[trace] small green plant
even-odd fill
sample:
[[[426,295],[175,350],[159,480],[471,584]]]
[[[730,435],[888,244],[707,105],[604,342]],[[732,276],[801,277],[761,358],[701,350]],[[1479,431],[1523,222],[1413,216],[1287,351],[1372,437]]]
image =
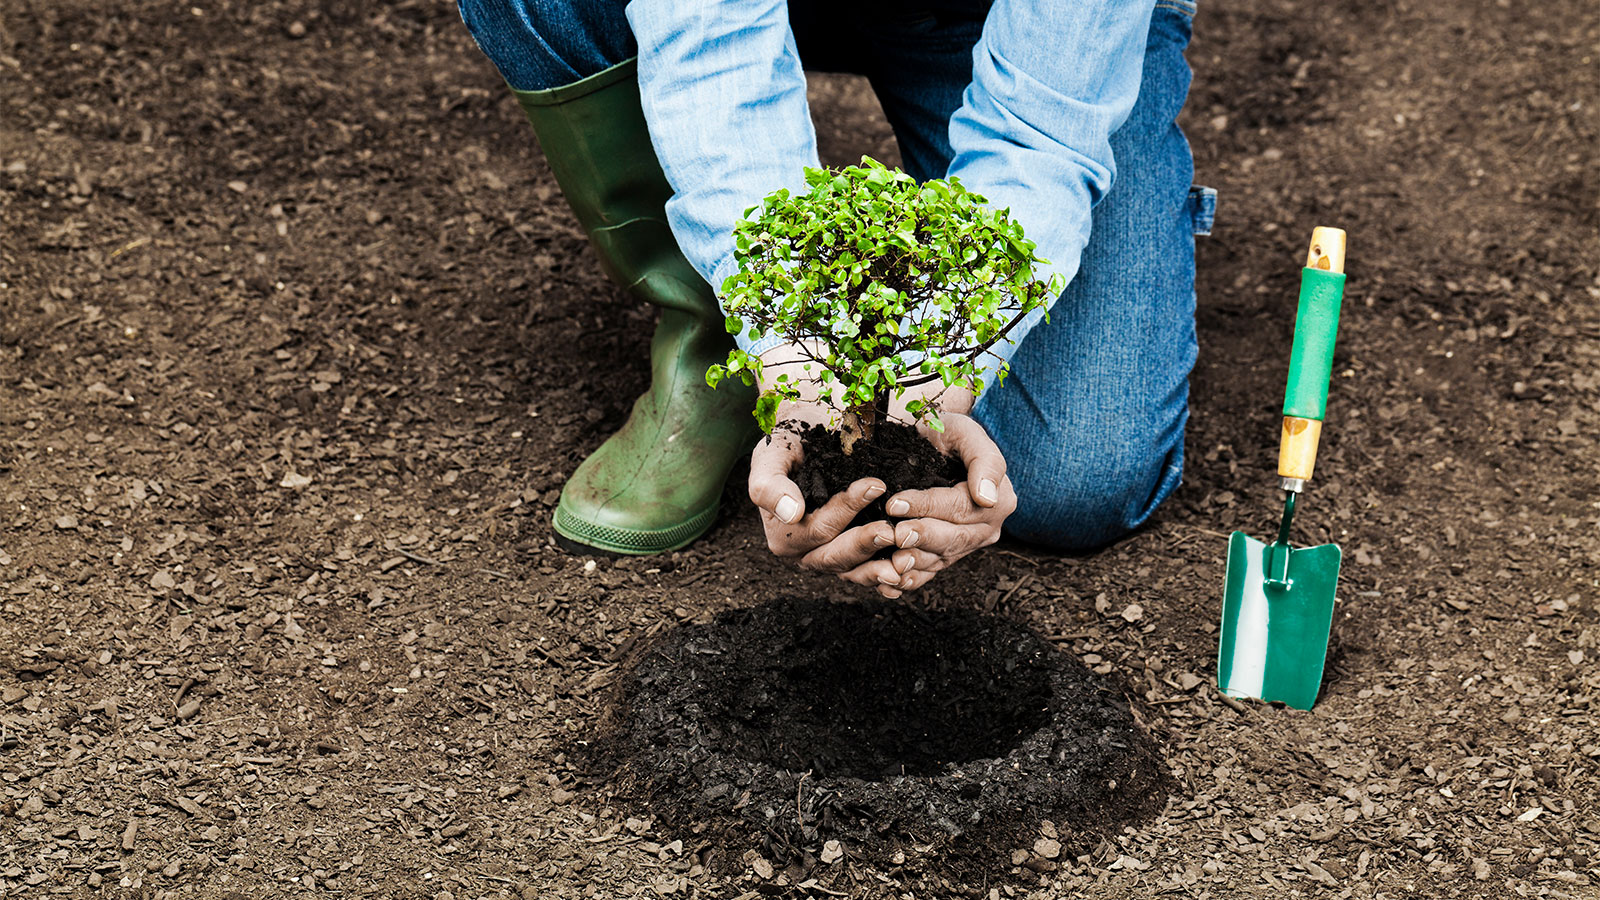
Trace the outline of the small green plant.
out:
[[[905,173],[864,157],[861,165],[838,170],[806,169],[807,193],[798,196],[782,189],[748,211],[735,231],[737,272],[722,285],[728,332],[757,340],[773,334],[802,349],[804,375],[782,372],[759,399],[755,415],[765,431],[771,432],[780,400],[798,398],[800,383],[815,382],[822,401],[843,410],[841,437],[846,454],[859,439],[871,440],[875,426],[908,388],[936,381],[981,392],[978,358],[1059,290],[1059,277],[1048,283],[1035,278],[1035,265],[1045,262],[1006,210],[995,210],[955,179],[919,182]],[[731,374],[757,384],[764,370],[760,359],[735,348],[724,363],[709,368],[706,381],[714,387]],[[942,431],[934,402],[912,401],[906,408],[915,417]]]

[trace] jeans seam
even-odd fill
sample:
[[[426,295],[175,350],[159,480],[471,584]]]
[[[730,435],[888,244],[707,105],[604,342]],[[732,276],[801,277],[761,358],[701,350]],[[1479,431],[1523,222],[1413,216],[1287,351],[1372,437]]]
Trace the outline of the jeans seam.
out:
[[[1188,0],[1158,0],[1155,5],[1155,9],[1164,9],[1181,13],[1192,18],[1197,12],[1197,4]]]

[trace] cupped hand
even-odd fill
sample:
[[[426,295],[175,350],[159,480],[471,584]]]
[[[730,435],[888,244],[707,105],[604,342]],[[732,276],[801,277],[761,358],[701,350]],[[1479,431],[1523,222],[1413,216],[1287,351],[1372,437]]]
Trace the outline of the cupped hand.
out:
[[[942,389],[935,385],[925,390],[909,392],[897,400],[894,418],[910,421],[906,405],[911,398],[938,402],[944,430],[941,434],[922,424],[918,429],[939,451],[958,454],[968,469],[967,480],[951,488],[903,491],[888,499],[887,512],[897,523],[880,520],[851,528],[854,517],[886,491],[885,483],[875,478],[861,478],[815,511],[807,511],[801,491],[789,476],[804,458],[798,432],[806,425],[825,423],[838,412],[819,402],[812,388],[806,388],[799,402],[784,401],[777,413],[778,424],[770,438],[759,442],[751,457],[749,495],[760,511],[769,547],[776,555],[798,559],[802,567],[837,574],[839,578],[876,589],[891,600],[925,585],[938,572],[977,549],[997,542],[1005,519],[1016,509],[1017,499],[1001,451],[978,422],[964,413],[972,408],[973,395],[959,388]],[[794,347],[782,346],[762,355],[768,370],[761,387],[770,388],[770,373],[796,364],[807,355]],[[898,547],[888,559],[873,558],[888,547]]]
[[[845,579],[875,586],[883,596],[893,599],[927,584],[935,574],[975,550],[993,544],[999,539],[1004,521],[1017,507],[1017,495],[1006,473],[1006,461],[997,446],[977,421],[961,413],[945,412],[940,415],[946,430],[941,434],[923,426],[919,429],[941,451],[958,454],[968,469],[967,480],[953,487],[902,491],[887,499],[886,512],[895,519],[893,544],[899,548],[890,558],[895,577],[886,580],[877,569],[841,573]]]
[[[801,490],[788,476],[804,459],[798,428],[824,419],[826,414],[797,404],[784,404],[779,411],[779,424],[770,437],[759,442],[751,455],[749,495],[760,511],[769,548],[778,556],[796,559],[803,568],[837,574],[856,582],[875,586],[898,583],[901,576],[890,559],[872,560],[878,552],[895,545],[895,527],[883,520],[850,527],[857,514],[885,493],[886,486],[879,478],[861,478],[816,510],[807,511]]]

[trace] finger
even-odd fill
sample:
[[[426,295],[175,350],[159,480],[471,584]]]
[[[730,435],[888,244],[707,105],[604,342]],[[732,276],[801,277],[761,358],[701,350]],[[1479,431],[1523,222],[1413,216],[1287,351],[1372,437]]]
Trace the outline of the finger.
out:
[[[884,585],[879,585],[877,590],[880,595],[887,599],[897,599],[902,596],[902,590]]]
[[[839,573],[839,578],[862,586],[875,587],[881,586],[897,587],[902,577],[889,560],[870,560],[849,570]]]
[[[887,486],[878,478],[863,478],[854,482],[843,492],[836,495],[812,514],[806,522],[811,539],[817,544],[829,542],[840,536],[859,513],[885,492]]]
[[[812,570],[837,573],[852,569],[868,561],[881,550],[894,545],[894,529],[886,522],[881,520],[847,530],[836,538],[810,551],[800,561],[801,566]]]
[[[920,548],[918,549],[899,549],[891,557],[891,562],[896,570],[902,574],[913,569],[922,569],[930,571],[937,571],[945,566],[946,562],[939,555]]]
[[[895,527],[895,544],[903,548],[921,550],[950,562],[982,547],[987,546],[998,540],[1000,529],[992,523],[958,524],[931,517],[898,521]],[[923,569],[928,567],[919,564],[914,568]]]
[[[792,524],[800,520],[805,510],[803,497],[797,485],[788,477],[789,473],[803,458],[800,442],[788,431],[780,431],[759,442],[752,453],[748,483],[749,496],[753,503],[785,524]]]
[[[974,503],[980,507],[991,508],[997,505],[1000,499],[1000,487],[1006,475],[1006,460],[998,447],[979,423],[969,417],[963,416],[959,418],[952,417],[947,429],[950,445],[958,452],[967,468],[967,488]]]
[[[962,524],[976,521],[983,511],[974,504],[968,492],[960,487],[902,491],[891,497],[886,505],[886,514],[897,519],[904,519],[926,517]]]
[[[1000,485],[1006,481],[1006,461],[997,448],[990,452],[977,453],[967,459],[968,471],[967,486],[973,500],[979,507],[992,508],[1000,503]]]
[[[1003,475],[996,489],[997,498],[994,507],[988,508],[978,505],[965,485],[952,488],[937,488],[919,491],[902,491],[890,497],[886,507],[887,515],[897,519],[920,517],[934,518],[958,524],[975,524],[995,521],[996,514],[1003,519],[1015,510],[1017,499],[1010,479]]]
[[[918,569],[914,569],[902,576],[900,583],[895,590],[902,593],[916,590],[925,585],[932,580],[935,574],[934,572]]]

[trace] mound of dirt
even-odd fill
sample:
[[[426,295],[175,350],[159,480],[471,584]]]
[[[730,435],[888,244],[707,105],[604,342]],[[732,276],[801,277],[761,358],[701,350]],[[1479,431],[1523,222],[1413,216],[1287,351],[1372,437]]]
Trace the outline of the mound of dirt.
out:
[[[805,878],[828,842],[836,839],[845,856],[892,864],[938,855],[950,870],[998,872],[1010,867],[1012,849],[1031,846],[1043,819],[1055,823],[1065,853],[1090,848],[1104,835],[1160,810],[1168,791],[1155,743],[1137,726],[1121,690],[1022,625],[969,611],[933,611],[877,602],[847,603],[786,599],[723,613],[707,624],[680,626],[640,652],[624,675],[593,761],[615,777],[625,796],[664,822],[701,821],[724,833],[727,863],[751,848]]]

